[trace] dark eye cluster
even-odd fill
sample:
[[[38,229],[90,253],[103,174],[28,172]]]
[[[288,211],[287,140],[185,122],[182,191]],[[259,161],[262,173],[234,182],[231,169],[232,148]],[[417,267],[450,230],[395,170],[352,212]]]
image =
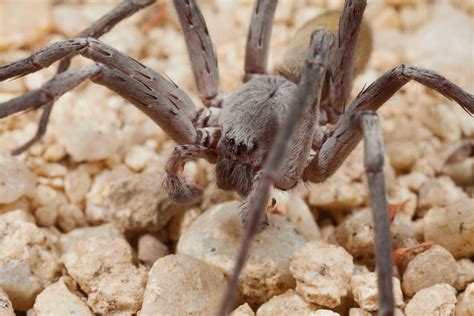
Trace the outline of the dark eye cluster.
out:
[[[256,148],[256,144],[252,142],[252,145],[248,147],[247,145],[242,142],[237,143],[234,138],[230,138],[227,134],[225,138],[225,143],[226,143],[229,150],[230,151],[234,154],[238,156],[245,152],[252,151]]]

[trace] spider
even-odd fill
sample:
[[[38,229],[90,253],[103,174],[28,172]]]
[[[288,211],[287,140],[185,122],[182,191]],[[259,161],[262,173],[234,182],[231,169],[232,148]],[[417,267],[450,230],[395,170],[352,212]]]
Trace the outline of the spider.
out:
[[[187,160],[203,158],[216,165],[216,180],[219,188],[236,191],[245,198],[240,215],[245,229],[235,268],[218,315],[227,314],[253,236],[264,228],[267,220],[264,211],[269,200],[271,186],[290,191],[299,181],[322,182],[334,173],[363,137],[365,162],[375,226],[380,305],[379,314],[393,315],[391,246],[388,211],[383,173],[383,143],[376,110],[405,84],[413,79],[461,105],[470,115],[474,114],[474,97],[434,71],[409,65],[401,65],[387,72],[360,93],[352,102],[348,103],[354,75],[367,63],[371,45],[370,30],[362,18],[367,0],[346,0],[342,12],[328,12],[312,20],[298,32],[276,74],[267,74],[267,61],[272,24],[277,0],[256,0],[247,39],[244,84],[232,93],[220,92],[217,60],[205,22],[195,0],[174,0],[187,47],[198,92],[205,107],[198,111],[189,96],[170,80],[132,58],[125,55],[97,39],[121,20],[150,5],[157,0],[126,0],[73,39],[58,42],[37,51],[29,57],[0,67],[0,80],[23,76],[49,66],[56,61],[61,61],[56,75],[39,89],[0,104],[0,119],[21,111],[42,107],[43,111],[35,137],[13,152],[18,155],[41,138],[45,131],[54,100],[87,79],[110,89],[128,100],[152,119],[178,144],[165,166],[166,176],[163,184],[171,199],[181,203],[193,203],[199,200],[202,190],[186,182],[179,173]],[[68,70],[70,59],[79,54],[94,61],[94,65]]]

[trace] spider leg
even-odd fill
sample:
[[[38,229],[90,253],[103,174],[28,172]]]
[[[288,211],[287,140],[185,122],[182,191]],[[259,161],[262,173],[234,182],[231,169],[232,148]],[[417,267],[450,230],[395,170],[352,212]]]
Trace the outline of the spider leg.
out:
[[[374,112],[361,112],[358,118],[364,139],[364,163],[367,175],[373,218],[375,234],[375,249],[378,278],[379,300],[379,304],[378,315],[393,315],[394,308],[392,274],[392,249],[389,214],[383,170],[384,160],[382,133],[379,126],[378,115]]]
[[[179,174],[184,166],[185,162],[194,159],[203,158],[214,164],[217,158],[217,153],[215,149],[199,145],[180,145],[175,148],[170,158],[167,162],[165,168],[166,176],[163,182],[163,187],[167,190],[170,197],[173,201],[184,204],[196,203],[202,195],[202,189],[195,186],[190,185],[186,183],[183,177]]]
[[[241,244],[233,274],[229,280],[228,287],[221,304],[218,315],[222,316],[227,315],[229,309],[233,302],[234,293],[237,287],[239,276],[244,265],[253,236],[262,228],[262,223],[265,207],[270,195],[270,189],[275,180],[275,170],[278,170],[282,165],[289,148],[289,141],[295,133],[297,125],[301,120],[306,108],[314,101],[314,95],[320,95],[325,73],[327,60],[330,50],[330,45],[333,40],[333,36],[328,32],[324,30],[316,30],[313,34],[311,41],[309,53],[304,66],[302,75],[293,100],[292,101],[292,109],[278,133],[274,141],[270,151],[265,161],[263,168],[258,175],[258,180],[254,182],[253,187],[247,199],[248,215],[248,219],[242,237]],[[315,94],[311,92],[315,90],[320,90]],[[320,83],[315,86],[315,82]]]
[[[91,37],[98,38],[109,31],[118,23],[122,20],[132,15],[138,11],[156,2],[156,0],[124,0],[121,4],[100,18],[87,28],[78,34],[77,37]],[[21,154],[35,143],[40,140],[46,131],[49,119],[54,103],[49,103],[44,105],[43,110],[38,126],[37,132],[33,138],[19,148],[12,152],[13,155]],[[70,66],[71,58],[66,58],[61,60],[57,70],[57,74],[61,73],[67,70]]]
[[[195,0],[173,0],[180,22],[184,35],[198,92],[202,100],[205,105],[210,105],[213,100],[218,97],[219,77],[217,60],[209,33],[203,16]]]
[[[362,20],[364,11],[367,4],[367,0],[346,0],[339,22],[339,34],[334,56],[332,61],[329,87],[329,101],[332,107],[339,113],[343,113],[347,102],[351,92],[353,80],[355,58],[359,32],[361,28]]]
[[[345,113],[341,116],[340,121],[335,129],[327,139],[316,154],[311,160],[305,170],[303,178],[308,181],[315,182],[323,182],[336,171],[362,138],[362,134],[357,128],[357,113],[364,111],[375,111],[381,106],[403,86],[412,79],[440,93],[449,99],[456,102],[467,111],[469,115],[474,115],[474,96],[459,87],[444,77],[434,71],[418,67],[406,65],[401,65],[385,73],[375,81],[352,102]]]
[[[72,89],[85,80],[98,73],[99,69],[95,64],[94,66],[83,67],[57,75],[48,81],[40,88],[27,93],[0,104],[0,118],[2,118],[24,110],[37,108],[45,104],[53,103],[55,98],[57,98]]]
[[[249,28],[246,46],[245,59],[245,72],[244,81],[249,81],[254,74],[266,74],[267,72],[268,53],[274,16],[278,0],[256,0],[255,3]]]
[[[221,108],[211,106],[209,107],[205,107],[199,110],[196,115],[193,121],[195,127],[198,128],[211,127],[215,127],[219,126],[218,120],[222,110]]]
[[[124,0],[123,2],[106,14],[97,20],[89,27],[80,32],[76,37],[88,37],[99,38],[104,34],[108,32],[117,24],[124,19],[136,13],[136,12],[149,6],[156,2],[156,0]],[[64,58],[60,63],[56,72],[59,73],[66,71],[69,67],[71,59],[70,58]]]
[[[143,99],[131,98],[137,106],[156,122],[178,143],[194,143],[196,139],[196,132],[191,121],[196,115],[196,110],[192,101],[185,92],[156,72],[132,58],[93,38],[78,38],[65,41],[58,42],[39,50],[25,59],[0,67],[0,80],[15,76],[27,74],[48,66],[54,62],[65,57],[80,54],[99,63],[106,65],[110,68],[118,70],[116,78],[121,82],[113,81],[120,89],[113,90],[128,99],[127,95],[135,96],[141,95]],[[12,114],[28,108],[34,108],[38,106],[30,103],[24,103],[20,105],[12,101],[0,105],[4,113]],[[131,90],[130,86],[134,86],[135,91]],[[105,75],[111,71],[104,70]],[[145,106],[146,101],[150,106]],[[30,96],[29,92],[25,96]]]

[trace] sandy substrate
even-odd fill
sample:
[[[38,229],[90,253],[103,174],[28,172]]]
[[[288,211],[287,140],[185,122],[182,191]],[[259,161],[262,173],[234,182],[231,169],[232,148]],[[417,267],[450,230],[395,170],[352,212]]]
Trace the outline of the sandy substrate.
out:
[[[0,120],[0,315],[27,311],[29,315],[131,315],[210,315],[216,311],[233,266],[241,232],[237,215],[240,198],[234,193],[216,189],[213,166],[202,160],[187,163],[184,173],[188,180],[206,189],[202,203],[190,209],[173,204],[161,187],[164,165],[175,145],[157,125],[126,101],[101,86],[86,82],[56,101],[44,140],[16,158],[8,154],[32,137],[42,111],[32,111]],[[386,157],[385,171],[389,201],[396,213],[391,225],[395,260],[394,289],[398,315],[474,315],[474,157],[451,154],[463,144],[474,143],[474,120],[455,103],[416,83],[409,83],[378,111],[384,133]],[[270,228],[257,237],[239,285],[239,298],[233,315],[369,315],[378,309],[374,260],[374,235],[363,163],[363,147],[359,145],[336,174],[320,185],[299,185],[291,192],[272,192],[277,201],[275,214],[270,214]],[[411,1],[407,0],[370,1],[365,15],[374,30],[374,49],[367,69],[355,80],[353,96],[386,71],[402,63],[433,68],[469,92],[474,92],[474,6],[462,0]],[[41,47],[74,36],[120,1],[86,1],[8,0],[0,2],[0,65],[22,58]],[[164,1],[129,18],[100,39],[171,78],[200,106],[181,30],[171,2]],[[252,8],[251,1],[199,1],[219,59],[221,90],[232,91],[241,84],[247,30]],[[281,61],[285,48],[297,29],[316,14],[341,6],[338,0],[303,1],[280,0],[272,33],[270,65],[275,66]],[[0,83],[0,103],[37,88],[55,74],[55,65],[34,74]],[[78,56],[73,61],[73,68],[91,62]]]

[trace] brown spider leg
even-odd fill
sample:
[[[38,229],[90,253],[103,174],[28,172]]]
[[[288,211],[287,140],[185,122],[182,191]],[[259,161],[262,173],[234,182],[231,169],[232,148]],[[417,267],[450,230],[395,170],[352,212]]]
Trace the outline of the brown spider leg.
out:
[[[95,65],[80,68],[57,75],[48,81],[40,88],[27,93],[0,104],[0,118],[3,118],[18,112],[39,107],[45,104],[50,104],[57,98],[72,89],[85,80],[98,73],[100,69]]]
[[[170,199],[181,204],[191,204],[199,201],[202,195],[202,189],[192,185],[187,184],[183,177],[179,173],[184,167],[185,162],[194,159],[204,158],[211,163],[215,163],[217,159],[217,154],[216,150],[208,147],[197,145],[180,145],[175,148],[165,167],[166,175],[163,184],[164,189],[168,192]]]
[[[140,94],[145,88],[149,96],[143,100],[148,99],[154,100],[154,104],[160,104],[146,113],[156,122],[178,143],[194,143],[196,139],[196,133],[191,121],[197,115],[193,102],[185,92],[156,72],[132,58],[93,38],[78,38],[55,43],[39,50],[28,57],[22,60],[0,67],[0,77],[5,78],[17,75],[23,75],[47,66],[64,57],[80,54],[97,62],[118,70],[134,81],[125,80],[124,83],[134,82],[135,85],[141,85]]]
[[[254,6],[247,39],[245,57],[245,71],[244,82],[250,80],[254,74],[266,74],[267,72],[268,54],[275,11],[278,1],[276,0],[256,0]]]
[[[375,234],[375,252],[378,277],[379,303],[378,315],[393,315],[394,311],[394,306],[392,276],[392,249],[389,214],[383,170],[384,161],[382,133],[379,126],[378,117],[376,113],[367,111],[359,114],[358,118],[364,139],[364,163],[366,171],[370,196],[373,218]]]
[[[217,107],[209,106],[211,107],[205,107],[198,111],[193,121],[193,123],[196,128],[211,127],[215,127],[219,126],[218,120],[220,116],[222,109]]]
[[[156,0],[126,0],[111,11],[106,14],[96,21],[89,27],[78,34],[77,37],[92,37],[97,38],[106,33],[122,20],[132,15],[138,11],[156,2]],[[54,103],[51,103],[44,106],[40,121],[39,120],[37,131],[33,138],[19,148],[12,152],[13,155],[17,155],[25,151],[35,143],[40,140],[46,131],[49,119]],[[57,70],[57,74],[64,72],[69,68],[70,64],[71,58],[64,58],[60,63]]]
[[[211,105],[212,101],[218,96],[219,82],[218,64],[211,39],[203,16],[195,0],[173,0],[178,15],[183,32],[197,88],[202,101],[206,106]]]
[[[227,290],[223,298],[218,314],[220,316],[226,316],[233,302],[233,298],[238,285],[239,276],[245,263],[246,259],[253,236],[258,232],[264,218],[263,213],[269,198],[270,189],[275,179],[275,170],[278,170],[282,165],[289,148],[289,139],[291,139],[304,113],[306,108],[312,104],[315,96],[320,96],[328,57],[331,45],[333,41],[333,36],[328,32],[324,30],[316,30],[312,35],[310,47],[304,66],[300,82],[297,88],[292,104],[290,112],[283,125],[279,130],[264,164],[263,168],[258,175],[258,181],[254,182],[253,187],[247,199],[247,206],[249,210],[249,217],[242,236],[241,246],[238,255],[232,276],[230,277]],[[320,102],[318,97],[315,102]]]
[[[340,18],[338,31],[339,33],[337,44],[331,67],[329,98],[330,103],[337,113],[343,113],[347,102],[351,92],[353,80],[356,47],[361,26],[364,11],[367,4],[367,0],[346,0],[344,7],[343,12]]]
[[[106,14],[97,20],[89,27],[80,32],[76,37],[89,37],[98,38],[108,32],[117,24],[121,21],[141,10],[151,5],[157,1],[155,0],[124,0],[123,2]],[[60,61],[60,63],[57,70],[57,74],[65,71],[70,67],[71,58],[66,58]]]
[[[428,87],[437,91],[449,99],[453,100],[463,107],[470,115],[474,115],[474,96],[459,87],[439,74],[433,71],[418,67],[404,65],[400,65],[384,74],[375,81],[354,100],[348,108],[347,112],[342,115],[337,126],[308,165],[305,170],[303,178],[308,181],[319,183],[324,181],[336,171],[347,157],[357,145],[363,136],[357,127],[357,113],[366,110],[375,111],[381,106],[403,86],[412,79]]]
[[[12,151],[12,155],[19,155],[25,151],[32,146],[32,145],[41,140],[41,139],[46,132],[47,127],[49,118],[51,113],[54,102],[49,102],[43,106],[43,110],[38,126],[37,130],[35,134],[31,139],[21,146],[16,149]]]

